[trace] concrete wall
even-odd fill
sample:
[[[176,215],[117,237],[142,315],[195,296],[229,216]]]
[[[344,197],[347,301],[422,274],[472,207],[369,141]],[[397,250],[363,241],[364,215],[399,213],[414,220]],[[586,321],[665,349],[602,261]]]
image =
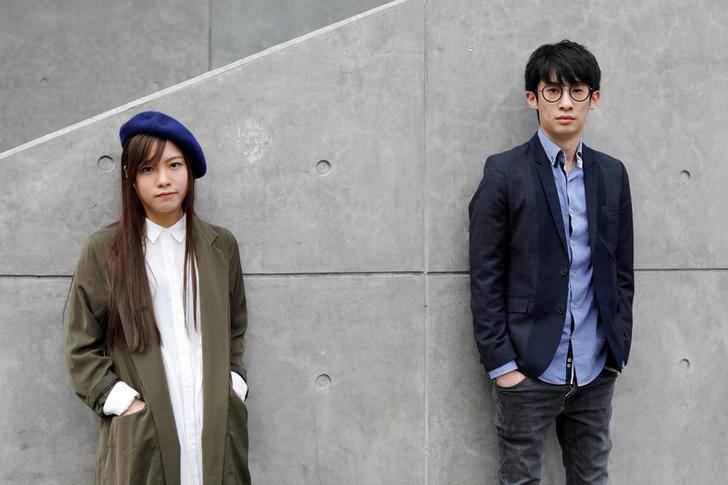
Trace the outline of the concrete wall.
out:
[[[125,2],[80,0],[1,0],[0,5],[0,107],[0,152],[119,105],[175,84],[282,42],[382,4],[385,0],[177,0],[129,0]]]
[[[95,417],[72,395],[63,364],[61,312],[69,279],[85,235],[116,217],[119,146],[115,135],[121,123],[137,111],[159,108],[183,120],[203,143],[211,168],[200,184],[200,214],[233,230],[241,244],[251,314],[246,357],[252,394],[249,400],[252,472],[257,484],[494,484],[495,435],[489,383],[478,361],[472,337],[467,276],[467,203],[479,180],[485,156],[526,140],[536,129],[535,117],[522,100],[522,69],[530,52],[541,43],[568,37],[590,46],[604,70],[603,104],[592,116],[586,143],[623,159],[631,175],[636,225],[637,298],[631,363],[616,385],[611,483],[648,485],[721,484],[728,473],[727,340],[728,241],[722,215],[728,173],[720,149],[728,123],[728,99],[715,93],[725,78],[728,40],[719,21],[728,15],[728,5],[721,2],[648,1],[629,5],[598,1],[575,5],[571,2],[451,0],[447,2],[399,1],[166,90],[0,155],[0,276],[1,408],[0,483],[88,483],[95,446]],[[543,484],[563,483],[558,448],[552,435],[546,451]]]

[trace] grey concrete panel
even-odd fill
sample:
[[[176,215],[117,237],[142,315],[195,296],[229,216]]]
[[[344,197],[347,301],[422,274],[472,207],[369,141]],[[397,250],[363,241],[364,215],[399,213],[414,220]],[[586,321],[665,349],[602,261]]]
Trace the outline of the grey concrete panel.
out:
[[[105,154],[119,160],[116,129],[135,112],[151,109],[165,111],[185,122],[205,148],[209,172],[199,183],[198,212],[209,220],[230,227],[240,240],[245,271],[255,273],[421,270],[423,261],[422,227],[423,67],[423,27],[420,2],[397,3],[375,14],[352,21],[168,91],[132,107],[123,108],[33,146],[0,154],[0,180],[14,181],[0,193],[0,224],[10,229],[0,234],[0,267],[5,274],[71,274],[85,235],[113,220],[118,200],[116,184],[120,171],[118,163],[108,173],[100,169],[96,160]]]
[[[254,482],[266,483],[391,485],[421,485],[424,479],[424,282],[421,276],[355,276],[351,277],[253,277],[246,280],[251,322],[246,337],[246,358],[250,391],[248,405],[250,417],[250,463]]]
[[[496,483],[497,464],[495,418],[491,395],[492,387],[479,358],[474,341],[470,308],[469,277],[461,275],[428,277],[428,297],[427,364],[426,368],[428,409],[428,477],[430,485],[476,485]],[[564,482],[560,462],[560,453],[555,435],[552,430],[544,454],[542,477],[544,485],[553,485]]]
[[[612,423],[613,450],[610,459],[610,483],[648,485],[721,484],[728,473],[726,432],[728,425],[724,404],[728,398],[728,387],[724,378],[728,356],[728,319],[722,306],[700,303],[722,301],[728,289],[728,272],[674,271],[650,271],[637,274],[637,300],[632,351],[628,366],[617,380]],[[429,311],[427,368],[429,448],[428,474],[431,484],[468,484],[495,483],[496,448],[490,383],[479,361],[473,338],[469,302],[468,278],[464,276],[428,277],[428,307]],[[559,448],[552,429],[543,462],[544,485],[564,483]]]
[[[485,157],[527,141],[537,128],[536,116],[523,101],[523,73],[529,54],[540,44],[569,38],[587,45],[599,60],[603,74],[601,106],[592,113],[584,142],[623,160],[630,174],[635,209],[636,265],[645,268],[683,268],[728,267],[728,237],[716,222],[724,219],[722,212],[728,201],[728,171],[724,170],[722,143],[728,131],[728,97],[709,95],[713,87],[725,84],[728,61],[728,38],[718,20],[728,16],[728,3],[709,1],[690,3],[654,0],[627,7],[604,1],[575,5],[569,2],[505,1],[456,0],[427,3],[427,107],[428,238],[430,270],[462,270],[467,268],[467,204],[481,177]]]
[[[96,415],[81,402],[72,391],[64,354],[65,330],[61,315],[70,282],[69,278],[0,278],[0,340],[2,347],[0,354],[0,437],[0,483],[8,485],[92,483],[93,479],[93,458],[96,450],[98,423]]]
[[[98,113],[200,74],[208,70],[209,52],[209,9],[207,1],[164,1],[90,2],[86,0],[70,0],[61,2],[46,0],[3,0],[0,17],[0,58],[3,64],[0,79],[0,152]]]
[[[386,3],[386,0],[268,0],[264,2],[240,0],[211,0],[212,15],[211,40],[212,67],[219,67],[288,40]]]

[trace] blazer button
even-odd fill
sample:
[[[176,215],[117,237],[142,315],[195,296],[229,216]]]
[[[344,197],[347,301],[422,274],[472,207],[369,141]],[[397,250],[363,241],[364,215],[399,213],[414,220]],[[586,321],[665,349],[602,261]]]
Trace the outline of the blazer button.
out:
[[[564,314],[565,310],[564,306],[560,306],[558,310],[559,312],[559,314]]]
[[[564,267],[562,267],[560,271],[561,276],[565,276],[564,277],[568,275],[568,268]]]

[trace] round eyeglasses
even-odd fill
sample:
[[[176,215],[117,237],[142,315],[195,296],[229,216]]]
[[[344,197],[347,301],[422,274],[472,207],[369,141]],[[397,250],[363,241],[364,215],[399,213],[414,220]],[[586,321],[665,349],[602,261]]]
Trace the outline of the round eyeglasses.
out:
[[[570,85],[568,88],[569,95],[571,99],[577,102],[581,102],[585,101],[589,98],[593,91],[587,84],[580,83],[578,84]],[[537,91],[542,93],[543,98],[548,102],[554,103],[559,101],[563,95],[564,87],[559,84],[548,84],[542,89]]]

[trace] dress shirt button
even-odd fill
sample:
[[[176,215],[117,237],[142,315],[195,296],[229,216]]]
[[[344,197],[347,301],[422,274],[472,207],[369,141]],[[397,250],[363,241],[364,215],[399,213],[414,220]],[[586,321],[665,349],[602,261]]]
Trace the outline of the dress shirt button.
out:
[[[564,306],[559,306],[558,311],[560,314],[564,314],[565,310]]]
[[[572,239],[570,242],[572,246],[575,246],[576,243],[575,240]]]
[[[576,304],[572,304],[571,307],[572,309],[576,309]]]
[[[566,267],[562,267],[560,271],[560,274],[565,277],[566,276],[570,273]]]

